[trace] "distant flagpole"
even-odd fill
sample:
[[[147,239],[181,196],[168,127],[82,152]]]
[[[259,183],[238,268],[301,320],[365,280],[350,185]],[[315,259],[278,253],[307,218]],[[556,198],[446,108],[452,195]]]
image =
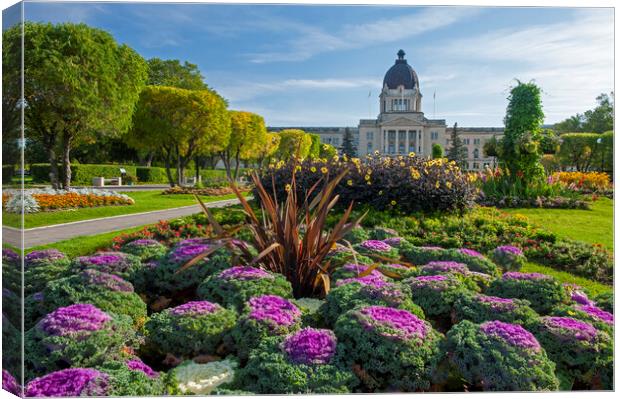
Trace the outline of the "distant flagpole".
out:
[[[436,91],[435,89],[433,96],[433,117],[435,120],[436,116]]]

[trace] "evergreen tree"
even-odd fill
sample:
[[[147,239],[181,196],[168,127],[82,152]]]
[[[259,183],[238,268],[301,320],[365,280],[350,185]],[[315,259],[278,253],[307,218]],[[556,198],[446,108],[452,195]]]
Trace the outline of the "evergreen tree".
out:
[[[464,144],[459,135],[457,127],[457,123],[455,123],[452,130],[451,137],[451,146],[447,152],[447,158],[452,161],[456,162],[457,165],[462,168],[467,168],[467,149]]]
[[[343,141],[341,149],[343,154],[348,156],[349,157],[355,157],[357,154],[357,149],[354,144],[353,139],[353,134],[349,128],[345,128],[345,132],[343,137]]]

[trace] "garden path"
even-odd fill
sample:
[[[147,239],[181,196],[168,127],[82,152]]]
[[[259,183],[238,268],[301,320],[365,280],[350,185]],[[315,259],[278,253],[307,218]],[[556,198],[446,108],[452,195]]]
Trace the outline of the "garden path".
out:
[[[121,230],[133,227],[156,223],[162,220],[173,219],[201,212],[199,204],[176,208],[133,214],[94,219],[34,228],[24,230],[24,247],[28,248],[73,238],[79,236],[86,236]],[[20,247],[21,235],[20,229],[3,226],[2,231],[2,242],[7,243],[16,247]],[[224,200],[204,203],[207,207],[212,208],[224,207],[240,203],[237,199]]]

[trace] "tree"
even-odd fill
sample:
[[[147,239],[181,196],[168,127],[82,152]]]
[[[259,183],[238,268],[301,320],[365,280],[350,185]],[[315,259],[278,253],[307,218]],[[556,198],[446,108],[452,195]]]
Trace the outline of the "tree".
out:
[[[554,130],[559,134],[570,132],[582,132],[583,126],[582,128],[584,116],[581,114],[577,114],[572,116],[561,122],[556,123],[554,126]]]
[[[321,146],[321,139],[320,135],[307,133],[311,140],[311,144],[310,149],[308,153],[308,157],[315,159],[319,157],[320,156]]]
[[[596,99],[598,103],[597,107],[592,110],[587,111],[583,114],[576,114],[559,123],[555,124],[554,129],[558,134],[573,132],[588,132],[601,133],[613,130],[614,110],[614,94],[612,91],[609,95],[604,93],[600,94]]]
[[[540,146],[543,154],[555,154],[559,151],[560,143],[560,138],[553,130],[549,129],[544,129],[541,133]]]
[[[524,83],[517,80],[517,85],[512,88],[508,100],[509,101],[504,122],[505,126],[504,135],[499,153],[499,159],[502,165],[508,169],[512,177],[523,179],[526,183],[544,177],[544,169],[541,163],[542,152],[540,148],[541,128],[544,117],[541,100],[541,90],[534,82]]]
[[[561,163],[565,167],[573,167],[578,171],[587,171],[597,169],[602,171],[608,169],[612,165],[613,159],[613,132],[607,132],[603,134],[593,133],[566,133],[561,136],[562,142],[559,154]]]
[[[260,147],[256,153],[256,157],[255,160],[260,168],[265,164],[265,160],[274,155],[279,146],[281,136],[279,134],[274,132],[268,132],[266,135],[266,139],[263,143],[262,147]]]
[[[280,142],[278,148],[275,153],[275,157],[281,160],[287,160],[293,157],[300,159],[304,159],[308,157],[312,141],[311,137],[302,130],[296,129],[285,129],[279,132],[280,138]]]
[[[345,130],[343,138],[342,151],[343,154],[348,156],[349,157],[355,157],[357,154],[357,149],[354,144],[354,141],[353,134],[349,128],[347,127]]]
[[[208,89],[208,87],[204,82],[201,73],[196,65],[185,61],[182,65],[178,59],[170,60],[163,60],[159,58],[152,58],[147,61],[149,69],[147,85],[174,87],[191,90],[197,90]]]
[[[62,186],[68,188],[71,182],[70,151],[75,144],[92,139],[95,132],[107,136],[121,136],[130,126],[133,109],[147,77],[147,66],[144,60],[133,50],[125,45],[119,45],[109,33],[83,24],[62,23],[57,25],[27,22],[24,26],[24,49],[28,56],[24,58],[25,127],[30,136],[45,146],[51,166],[51,183],[58,188],[58,175],[56,149],[60,145],[62,152],[63,178]],[[4,45],[8,50],[3,55],[5,65],[18,66],[20,61],[21,25],[17,25],[3,32]],[[8,74],[19,74],[20,68],[11,68]]]
[[[452,130],[451,137],[451,146],[446,154],[448,159],[455,162],[459,167],[463,168],[467,168],[467,149],[463,143],[458,132],[457,123],[455,123]]]
[[[264,147],[267,140],[267,133],[264,120],[261,116],[250,112],[240,111],[229,111],[231,123],[231,133],[230,140],[227,146],[222,150],[220,154],[225,166],[228,178],[236,180],[238,176],[240,161],[254,158],[257,152]],[[234,173],[231,172],[233,159],[235,163]]]
[[[443,149],[441,145],[437,143],[434,143],[432,146],[432,158],[435,159],[442,158],[443,156]]]
[[[338,150],[333,146],[329,144],[322,144],[320,150],[319,154],[319,158],[324,159],[331,159],[338,154]]]
[[[223,150],[229,143],[231,128],[230,116],[227,110],[225,100],[212,90],[190,90],[161,86],[147,86],[141,93],[133,119],[133,128],[128,136],[128,144],[138,149],[145,149],[162,152],[169,182],[171,186],[184,184],[184,171],[195,154],[210,153]],[[176,168],[176,179],[172,176],[171,168],[174,161]]]

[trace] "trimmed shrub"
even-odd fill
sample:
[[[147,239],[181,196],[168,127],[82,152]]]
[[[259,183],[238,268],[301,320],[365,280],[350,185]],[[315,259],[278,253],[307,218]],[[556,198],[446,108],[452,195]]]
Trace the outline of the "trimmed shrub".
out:
[[[140,182],[153,183],[158,183],[165,184],[169,182],[166,173],[165,168],[157,167],[151,167],[137,166],[136,169],[135,174]],[[174,178],[176,175],[176,171],[171,171]]]
[[[456,321],[468,320],[477,323],[495,320],[510,323],[522,325],[527,327],[532,325],[538,321],[539,315],[529,306],[529,302],[525,300],[488,296],[480,294],[468,294],[459,297],[455,302],[454,307],[454,314]]]
[[[214,361],[203,364],[199,364],[192,361],[185,361],[169,372],[174,378],[174,379],[181,394],[188,395],[192,394],[199,395],[206,395],[217,392],[222,392],[226,390],[218,387],[232,382],[238,365],[233,359],[226,359],[221,361]],[[235,395],[236,391],[226,391],[226,394]]]
[[[411,288],[413,302],[420,306],[423,310],[425,315],[432,317],[441,317],[446,318],[450,317],[454,303],[460,296],[468,292],[468,290],[462,281],[453,276],[439,275],[434,275],[430,276],[422,276],[410,278],[402,282]]]
[[[450,361],[467,382],[471,386],[487,391],[543,391],[558,390],[559,383],[554,374],[555,365],[547,356],[545,351],[532,334],[519,325],[506,323],[499,321],[488,321],[479,325],[466,320],[453,327],[447,334],[446,347]]]
[[[267,337],[285,335],[297,330],[301,328],[301,321],[302,313],[293,303],[281,297],[273,295],[265,295],[251,298],[247,303],[243,314],[239,319],[230,334],[231,346],[234,350],[241,361],[247,360],[249,353],[252,349],[257,347],[259,343]]]
[[[138,281],[141,277],[143,266],[139,258],[133,255],[121,252],[100,252],[93,255],[75,258],[72,262],[70,270],[74,273],[89,269],[118,276],[132,283]]]
[[[147,307],[138,294],[135,293],[132,284],[115,275],[101,272],[91,269],[87,269],[76,275],[55,280],[49,282],[43,290],[26,298],[25,309],[25,324],[27,328],[35,324],[40,317],[58,308],[80,303],[85,304],[92,304],[102,311],[130,316],[136,328],[143,325],[147,317]]]
[[[435,371],[442,355],[440,344],[442,336],[431,327],[431,325],[406,310],[377,306],[368,306],[349,311],[338,318],[334,330],[339,340],[338,350],[341,357],[347,362],[349,367],[359,370],[358,375],[364,375],[362,383],[367,389],[378,391],[398,391],[411,392],[428,390],[435,377]]]
[[[322,314],[328,325],[333,326],[339,316],[344,313],[357,307],[374,305],[397,308],[406,310],[423,319],[424,315],[422,309],[411,300],[411,292],[409,287],[392,283],[377,286],[369,285],[363,285],[358,282],[353,282],[338,286],[331,290],[325,298],[325,302],[320,309]]]
[[[513,246],[507,245],[496,247],[493,253],[493,261],[498,265],[505,271],[518,271],[524,266],[527,261],[521,249]]]
[[[25,358],[27,377],[39,376],[59,369],[71,367],[97,367],[106,361],[119,360],[126,356],[126,347],[136,347],[137,341],[131,320],[128,316],[122,315],[108,314],[89,304],[77,304],[66,307],[62,307],[47,315],[25,334],[25,352],[29,355]]]
[[[92,185],[92,178],[97,177],[112,178],[121,176],[120,168],[124,168],[129,175],[136,176],[136,167],[132,165],[110,165],[88,164],[71,164],[72,180],[72,184],[79,185]],[[46,163],[42,164],[31,164],[30,171],[34,182],[49,182],[50,165]]]
[[[56,249],[46,249],[42,250],[33,251],[25,255],[24,260],[24,280],[25,284],[24,289],[25,295],[29,295],[42,290],[48,282],[60,277],[68,272],[70,263],[69,259],[61,252]]]
[[[486,294],[506,298],[524,299],[529,301],[532,308],[539,313],[544,315],[549,313],[553,307],[568,302],[568,295],[560,283],[552,277],[544,274],[536,273],[506,272],[502,277],[491,282]]]
[[[555,362],[559,377],[565,384],[564,388],[570,389],[573,382],[579,382],[596,389],[612,389],[613,378],[609,379],[603,376],[613,369],[613,340],[607,333],[598,330],[590,324],[570,317],[547,316],[542,318],[539,324],[533,330],[538,340],[548,353],[549,358]]]
[[[332,331],[306,328],[284,337],[271,337],[264,340],[251,354],[247,365],[236,373],[233,387],[263,394],[347,393],[357,382],[355,375],[340,364],[336,355],[337,343],[336,337]]]
[[[221,248],[212,253],[207,257],[202,259],[191,267],[179,272],[179,269],[190,260],[198,255],[207,251],[212,248],[212,240],[204,239],[189,239],[181,241],[174,246],[170,250],[158,263],[156,267],[149,271],[149,278],[152,282],[146,286],[153,286],[161,292],[168,294],[177,292],[185,289],[197,287],[205,278],[230,266],[231,256],[230,252],[225,248]]]
[[[426,264],[431,261],[453,261],[463,263],[472,271],[479,272],[491,275],[499,275],[499,270],[495,264],[477,252],[465,248],[459,249],[445,249],[440,247],[430,246],[415,246],[408,242],[401,244],[400,251],[401,255],[409,262],[415,265],[421,265]]]
[[[136,239],[125,244],[120,248],[121,252],[129,253],[138,257],[143,261],[153,260],[162,257],[166,253],[167,249],[166,247],[156,240],[150,239]]]
[[[200,298],[213,301],[238,310],[242,310],[244,305],[250,298],[262,295],[276,295],[285,298],[292,298],[292,288],[290,283],[281,274],[268,272],[260,269],[244,266],[235,266],[208,277],[202,282],[198,288],[197,293]]]
[[[236,315],[233,311],[223,308],[217,304],[206,301],[193,301],[182,305],[153,314],[147,322],[144,327],[148,347],[164,355],[171,354],[177,357],[191,357],[202,354],[215,354],[216,350],[221,343],[224,335],[228,333],[235,323]]]

